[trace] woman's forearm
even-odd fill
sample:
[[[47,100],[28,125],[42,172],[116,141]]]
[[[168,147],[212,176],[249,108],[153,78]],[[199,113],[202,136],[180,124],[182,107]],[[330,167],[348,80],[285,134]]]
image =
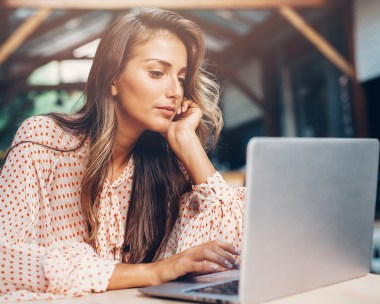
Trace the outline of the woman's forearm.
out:
[[[152,264],[117,264],[113,272],[108,285],[107,290],[112,290],[130,288],[148,286],[153,284],[154,280],[152,269]]]
[[[117,264],[111,277],[107,290],[121,289],[138,287],[156,285],[174,280],[189,273],[205,274],[232,268],[234,267],[235,261],[232,255],[240,254],[232,245],[219,240],[216,240],[195,246],[158,262],[143,264]],[[203,263],[207,261],[210,263]]]
[[[191,132],[184,131],[176,133],[176,140],[178,147],[178,151],[177,155],[185,167],[191,178],[194,184],[204,183],[208,177],[215,173],[215,169],[208,157],[199,139],[195,133]]]

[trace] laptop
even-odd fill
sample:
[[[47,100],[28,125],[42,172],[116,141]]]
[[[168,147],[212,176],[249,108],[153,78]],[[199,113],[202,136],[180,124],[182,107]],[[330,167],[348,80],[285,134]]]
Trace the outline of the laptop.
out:
[[[363,276],[369,272],[375,206],[379,152],[379,142],[375,139],[299,138],[254,138],[249,141],[247,149],[246,180],[247,193],[240,269],[210,274],[188,279],[182,279],[160,285],[138,289],[141,293],[151,296],[214,303],[259,303]]]

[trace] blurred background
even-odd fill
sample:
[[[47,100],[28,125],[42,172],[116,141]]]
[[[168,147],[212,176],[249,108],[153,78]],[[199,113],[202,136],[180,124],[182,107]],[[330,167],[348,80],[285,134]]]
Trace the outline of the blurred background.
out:
[[[120,14],[146,6],[171,9],[196,22],[204,30],[208,49],[207,60],[207,69],[217,75],[223,87],[221,103],[225,124],[218,147],[210,155],[214,164],[235,187],[244,184],[245,151],[248,140],[254,136],[341,137],[369,137],[380,138],[380,0],[201,0],[80,0],[76,1],[54,0],[0,0],[0,164],[20,123],[29,116],[50,112],[73,112],[83,104],[82,93],[100,37],[105,28]],[[380,273],[379,249],[375,249],[374,253]],[[380,220],[380,204],[378,198],[376,218]]]

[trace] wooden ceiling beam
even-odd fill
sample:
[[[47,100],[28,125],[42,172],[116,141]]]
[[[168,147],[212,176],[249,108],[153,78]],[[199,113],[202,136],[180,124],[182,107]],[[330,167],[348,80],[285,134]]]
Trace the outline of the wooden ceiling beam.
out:
[[[0,7],[15,8],[23,7],[36,8],[67,9],[117,9],[117,10],[134,8],[149,7],[158,7],[172,9],[220,9],[224,8],[237,9],[247,9],[251,8],[260,9],[277,8],[282,5],[287,5],[300,8],[311,8],[322,7],[327,5],[328,0],[243,0],[165,0],[142,0],[138,1],[134,0],[80,0],[82,1],[74,0],[4,0],[0,2]]]
[[[89,12],[88,11],[82,10],[71,10],[62,16],[59,16],[51,20],[47,20],[43,27],[38,28],[28,37],[24,43],[25,44],[34,38],[40,37],[64,25],[69,21],[82,16]],[[34,58],[28,58],[28,48],[24,48],[23,52],[18,52],[17,54],[13,55],[9,62],[15,61],[19,64],[20,58],[22,62],[25,58],[27,62],[28,60],[34,60]],[[36,58],[37,62],[39,58]]]
[[[279,18],[279,15],[276,10],[268,19],[257,27],[255,27],[245,35],[240,38],[230,47],[220,53],[212,53],[211,59],[221,66],[225,66],[228,62],[228,67],[229,68],[225,67],[222,72],[227,76],[234,72],[238,68],[236,65],[240,66],[246,62],[243,58],[249,58],[257,54],[259,50],[262,46],[262,41],[265,41],[270,36],[277,31],[284,27],[287,24],[283,18]]]
[[[39,25],[43,23],[46,18],[48,17],[52,10],[48,8],[44,8],[37,11],[37,13],[25,20],[19,27],[0,47],[0,65],[5,62],[20,45],[37,29]]]
[[[245,25],[251,27],[256,22],[248,17],[235,13],[233,12],[236,10],[230,9],[225,9],[224,12],[225,10],[227,14],[231,14],[232,15],[232,19],[236,20]]]
[[[101,37],[102,31],[89,36],[80,42],[64,50],[61,50],[60,52],[48,57],[36,57],[26,58],[20,59],[21,64],[23,63],[27,65],[27,68],[21,72],[14,74],[10,73],[8,79],[11,79],[15,81],[21,81],[27,78],[34,70],[43,65],[51,61],[56,60],[64,60],[71,59],[73,50],[96,39]],[[12,59],[12,63],[17,64],[18,61]],[[34,64],[30,65],[30,60],[34,60]],[[88,58],[83,58],[86,59]]]
[[[213,36],[220,38],[226,38],[231,41],[236,41],[239,37],[239,35],[230,30],[215,23],[190,13],[184,12],[180,12],[183,17],[188,19],[194,22],[198,25],[203,29],[205,30],[205,32],[210,34]]]
[[[85,57],[81,58],[74,57],[73,53],[72,55],[72,50],[71,50],[61,53],[60,51],[59,55],[54,55],[46,57],[40,56],[33,57],[19,56],[12,57],[12,59],[8,61],[10,64],[19,65],[37,65],[44,64],[48,59],[48,62],[55,60],[59,61],[66,60],[74,60],[93,59]]]
[[[217,65],[209,65],[206,69],[210,72],[218,77],[221,82],[231,82],[238,89],[249,98],[251,102],[261,109],[265,111],[265,100],[258,95],[249,85],[242,81],[236,73],[225,63],[221,63]]]
[[[57,91],[66,90],[84,90],[86,83],[62,83],[55,85],[31,85],[24,83],[23,84],[16,86],[17,92],[24,91],[42,92],[47,91],[53,90]]]
[[[0,36],[0,41],[5,41],[7,37],[9,30],[10,25],[9,24],[8,19],[12,12],[12,10],[8,9],[0,9],[0,29],[1,27]]]
[[[302,16],[297,13],[294,9],[288,6],[283,6],[279,9],[279,13],[291,24],[303,35],[328,59],[340,70],[344,73],[348,75],[352,78],[355,78],[355,72],[354,68],[333,46],[322,36],[307,23]]]
[[[71,10],[66,12],[66,14],[57,17],[53,19],[46,22],[43,27],[39,27],[30,37],[31,38],[38,37],[36,36],[41,36],[65,24],[69,21],[76,18],[80,17],[84,15],[89,12],[82,10]]]

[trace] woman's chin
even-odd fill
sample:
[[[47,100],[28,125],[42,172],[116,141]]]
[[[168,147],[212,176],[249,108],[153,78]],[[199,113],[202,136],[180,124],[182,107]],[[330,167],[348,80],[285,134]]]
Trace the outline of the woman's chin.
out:
[[[171,122],[164,124],[159,124],[152,126],[151,125],[148,129],[151,131],[161,133],[167,133],[169,129],[170,123]]]

